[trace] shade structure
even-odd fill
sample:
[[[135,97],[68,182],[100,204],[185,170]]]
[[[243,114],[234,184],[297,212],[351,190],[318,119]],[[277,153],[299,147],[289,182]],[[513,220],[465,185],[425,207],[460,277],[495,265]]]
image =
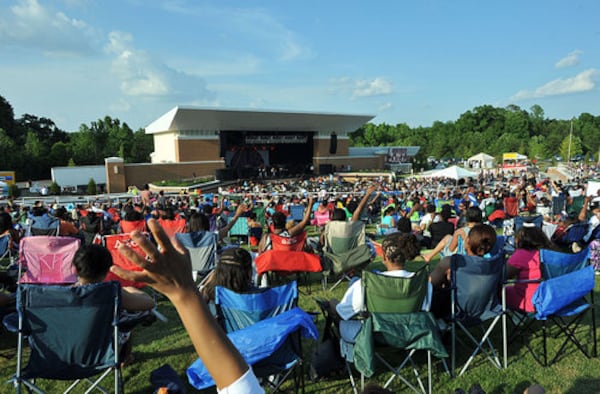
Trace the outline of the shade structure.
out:
[[[434,177],[439,178],[443,177],[457,180],[464,178],[475,177],[479,176],[477,172],[473,172],[457,166],[452,166],[447,168],[435,171],[425,175],[422,177],[432,178]]]

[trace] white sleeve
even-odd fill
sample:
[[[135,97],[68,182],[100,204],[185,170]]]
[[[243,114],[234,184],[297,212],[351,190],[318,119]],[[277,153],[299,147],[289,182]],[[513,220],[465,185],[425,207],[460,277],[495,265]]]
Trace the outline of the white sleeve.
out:
[[[363,306],[363,301],[361,281],[360,279],[353,282],[344,295],[340,303],[336,305],[336,310],[342,319],[347,320],[351,319],[354,315],[362,310]]]
[[[258,381],[251,368],[249,368],[243,376],[239,377],[235,382],[224,388],[216,390],[220,394],[236,394],[240,393],[247,394],[264,394],[264,389],[259,385]]]

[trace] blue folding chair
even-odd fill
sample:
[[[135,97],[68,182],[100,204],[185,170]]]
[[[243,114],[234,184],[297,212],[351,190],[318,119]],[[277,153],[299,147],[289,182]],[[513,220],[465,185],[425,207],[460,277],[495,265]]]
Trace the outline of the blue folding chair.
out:
[[[476,256],[456,255],[451,256],[451,315],[449,319],[452,337],[451,356],[451,373],[454,374],[456,365],[458,330],[463,331],[469,340],[469,343],[462,342],[465,346],[469,344],[475,345],[474,349],[460,371],[458,376],[463,374],[479,352],[484,353],[490,362],[496,367],[500,369],[507,367],[507,349],[505,291],[503,286],[505,269],[505,261],[504,254],[501,250],[490,258]],[[503,361],[502,364],[491,341],[490,336],[501,320],[502,328],[502,343]],[[481,328],[482,337],[477,338],[474,333],[475,328]],[[501,298],[498,297],[498,289],[501,289]]]
[[[114,393],[123,393],[119,356],[118,329],[118,318],[120,306],[120,285],[116,282],[105,282],[83,286],[65,286],[20,284],[17,293],[18,328],[17,369],[13,380],[16,392],[20,393],[23,385],[29,390],[39,393],[45,392],[32,381],[38,378],[57,380],[75,380],[64,392],[72,391],[83,379],[91,384],[86,393],[95,389],[104,390],[99,385],[102,380],[110,374],[114,372]],[[27,337],[29,343],[30,353],[27,365],[23,369],[24,341]],[[100,374],[96,380],[90,379]]]
[[[318,332],[311,316],[296,306],[295,308],[277,315],[257,322],[244,328],[227,334],[232,343],[239,351],[247,364],[251,366],[256,373],[259,367],[263,366],[267,363],[274,365],[274,356],[286,349],[286,343],[295,335],[311,338],[315,341],[318,337]],[[215,384],[213,380],[201,359],[197,359],[186,371],[189,383],[198,390],[209,388]],[[273,383],[270,380],[263,383]],[[276,391],[279,387],[273,387]]]
[[[11,250],[10,246],[11,238],[9,234],[5,234],[5,235],[0,236],[0,260],[7,258],[9,259],[9,264],[12,263],[12,259],[13,259]]]
[[[279,315],[296,307],[298,299],[298,292],[296,280],[278,287],[258,289],[257,291],[246,293],[237,293],[218,285],[215,289],[215,303],[217,308],[218,318],[226,332],[230,333],[247,328],[259,322]],[[302,365],[302,351],[300,334],[290,335],[275,352],[265,359],[253,364],[252,367],[257,377],[265,378],[264,383],[270,385],[274,391],[278,391],[281,384],[294,372],[294,383],[296,389],[304,387],[304,375]],[[277,375],[276,379],[265,379],[273,375]]]
[[[571,343],[588,358],[597,357],[595,309],[593,292],[595,281],[594,269],[589,263],[589,250],[586,248],[578,253],[571,254],[542,249],[540,253],[542,280],[532,299],[536,312],[521,316],[515,331],[520,336],[536,361],[543,366],[549,366],[556,362],[563,353],[567,345]],[[591,342],[591,353],[578,337],[579,327],[588,313],[591,315],[590,334]],[[550,323],[557,327],[558,332],[550,335],[557,338],[562,335],[564,337],[554,357],[548,362],[548,350],[547,339],[550,334]],[[536,337],[540,336],[534,326],[536,322],[541,323],[542,348],[540,356],[535,343],[523,335],[528,333]]]
[[[514,230],[515,232],[519,231],[522,226],[526,223],[530,223],[536,226],[537,227],[542,228],[543,223],[543,219],[542,215],[538,215],[524,216],[519,215],[514,218]]]
[[[295,222],[299,222],[303,220],[305,207],[302,205],[290,205],[289,209],[290,215],[293,221]],[[307,208],[305,209],[309,209],[311,208]]]
[[[189,251],[192,264],[192,272],[195,280],[204,278],[214,269],[217,260],[218,234],[210,231],[196,231],[198,232],[182,233],[176,233],[175,236],[178,241]]]

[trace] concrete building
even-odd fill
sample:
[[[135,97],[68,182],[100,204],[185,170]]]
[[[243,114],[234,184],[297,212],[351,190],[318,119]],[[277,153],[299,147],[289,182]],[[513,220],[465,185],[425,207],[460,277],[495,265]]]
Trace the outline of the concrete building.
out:
[[[399,158],[391,154],[393,147],[382,147],[375,149],[354,151],[349,146],[349,134],[373,119],[375,115],[362,115],[323,113],[223,109],[186,107],[177,106],[146,127],[146,133],[153,135],[154,151],[151,155],[151,163],[139,164],[126,164],[117,158],[108,158],[106,162],[108,186],[111,192],[126,191],[129,185],[138,185],[162,179],[186,179],[215,174],[218,178],[243,178],[256,176],[262,171],[269,171],[273,168],[285,174],[293,175],[309,172],[312,168],[315,173],[328,173],[337,168],[368,169],[385,169],[389,162]],[[414,147],[410,147],[410,153],[416,153]]]

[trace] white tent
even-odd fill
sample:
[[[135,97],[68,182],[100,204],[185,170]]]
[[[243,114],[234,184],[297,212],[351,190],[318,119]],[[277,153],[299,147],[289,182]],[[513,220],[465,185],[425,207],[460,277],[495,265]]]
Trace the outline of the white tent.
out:
[[[423,177],[442,177],[449,178],[457,180],[459,179],[473,177],[477,177],[478,173],[470,171],[460,167],[456,166],[452,166],[447,168],[439,170],[434,171],[428,174],[423,175]]]
[[[467,159],[468,164],[470,168],[494,168],[494,157],[486,154],[482,152],[475,155]]]

